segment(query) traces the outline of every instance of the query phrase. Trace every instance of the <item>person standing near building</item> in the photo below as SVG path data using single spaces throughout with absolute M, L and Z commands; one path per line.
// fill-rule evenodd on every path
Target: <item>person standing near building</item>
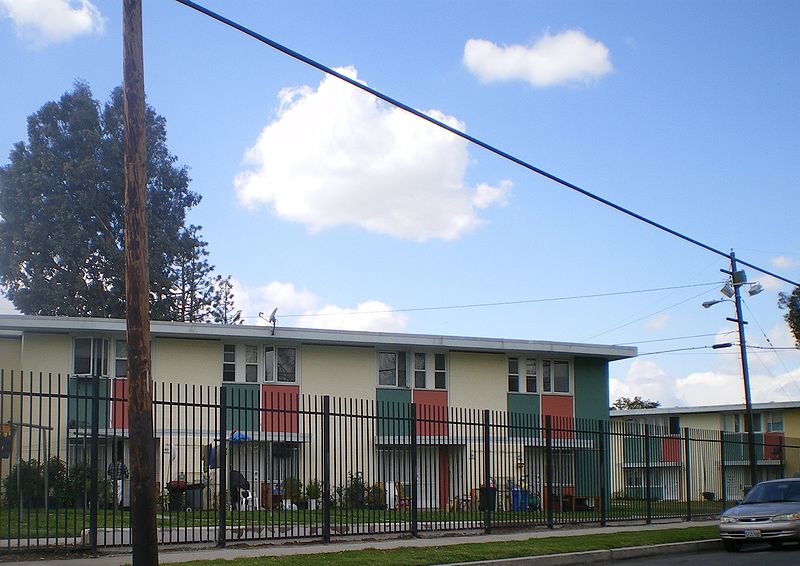
M 123 503 L 123 481 L 129 477 L 128 469 L 124 462 L 122 454 L 119 452 L 116 462 L 109 463 L 107 470 L 107 474 L 114 483 L 116 498 L 115 502 L 118 507 L 122 507 Z

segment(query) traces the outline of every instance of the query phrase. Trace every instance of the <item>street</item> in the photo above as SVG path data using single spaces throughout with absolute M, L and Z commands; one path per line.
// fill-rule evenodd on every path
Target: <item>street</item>
M 673 566 L 684 565 L 725 566 L 752 565 L 760 562 L 768 563 L 772 566 L 786 566 L 798 564 L 800 560 L 800 545 L 789 544 L 775 550 L 767 545 L 754 545 L 747 547 L 738 553 L 731 553 L 721 550 L 712 552 L 690 553 L 621 561 L 604 562 L 603 564 L 614 564 L 628 566 L 649 566 L 668 565 Z

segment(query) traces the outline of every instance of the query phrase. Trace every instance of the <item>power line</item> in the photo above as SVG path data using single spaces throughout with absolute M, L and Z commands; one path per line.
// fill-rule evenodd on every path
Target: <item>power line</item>
M 175 0 L 178 2 L 251 37 L 293 58 L 341 80 L 389 104 L 420 118 L 488 151 L 580 194 L 667 233 L 725 258 L 729 258 L 730 254 L 706 244 L 593 193 L 529 163 L 477 138 L 444 123 L 389 96 L 293 50 L 211 10 L 189 0 Z M 739 263 L 795 286 L 800 286 L 799 283 L 737 258 Z
M 716 285 L 720 282 L 704 283 L 654 288 L 579 295 L 507 301 L 422 307 L 416 307 L 367 311 L 357 311 L 329 312 L 294 314 L 282 314 L 280 318 L 294 318 L 326 316 L 379 314 L 460 309 L 504 306 L 573 300 L 610 297 L 617 296 L 639 294 L 697 287 L 707 287 L 711 285 Z M 247 318 L 256 318 L 249 315 Z
M 660 342 L 673 341 L 702 337 L 707 337 L 716 336 L 720 333 L 708 333 L 706 334 L 690 335 L 686 336 L 657 339 L 638 341 L 624 342 L 615 344 L 621 346 L 641 344 Z M 720 334 L 723 336 L 737 332 L 735 331 L 731 331 Z

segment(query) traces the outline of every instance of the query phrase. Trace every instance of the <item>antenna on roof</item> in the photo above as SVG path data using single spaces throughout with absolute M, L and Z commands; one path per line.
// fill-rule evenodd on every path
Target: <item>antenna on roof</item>
M 272 325 L 271 331 L 271 335 L 275 335 L 275 329 L 277 321 L 276 316 L 275 316 L 278 309 L 277 306 L 272 312 L 268 318 L 263 316 L 263 312 L 258 312 L 258 316 Z

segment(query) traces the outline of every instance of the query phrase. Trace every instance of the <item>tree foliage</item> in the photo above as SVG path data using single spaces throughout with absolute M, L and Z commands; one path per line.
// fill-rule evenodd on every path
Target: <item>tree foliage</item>
M 779 293 L 778 304 L 780 308 L 788 310 L 784 317 L 795 339 L 795 345 L 800 348 L 800 287 L 796 287 L 791 293 L 787 293 L 783 292 Z
M 627 397 L 620 397 L 614 402 L 610 408 L 612 410 L 650 409 L 651 408 L 656 408 L 660 406 L 660 402 L 641 398 L 640 396 L 636 396 L 632 399 Z
M 210 313 L 213 322 L 224 324 L 243 324 L 241 310 L 236 309 L 234 301 L 233 285 L 231 280 L 231 276 L 224 278 L 218 275 L 214 280 L 215 294 L 212 308 Z
M 78 82 L 57 101 L 48 102 L 28 118 L 27 142 L 17 142 L 10 153 L 9 164 L 0 168 L 0 285 L 18 310 L 26 314 L 110 317 L 125 317 L 124 254 L 124 184 L 123 93 L 118 87 L 103 106 L 94 98 L 88 84 Z M 208 253 L 197 226 L 187 225 L 187 211 L 198 204 L 201 197 L 190 190 L 188 172 L 167 149 L 166 121 L 148 105 L 146 112 L 149 269 L 151 319 L 194 321 L 209 319 L 213 297 L 211 267 L 207 260 Z

